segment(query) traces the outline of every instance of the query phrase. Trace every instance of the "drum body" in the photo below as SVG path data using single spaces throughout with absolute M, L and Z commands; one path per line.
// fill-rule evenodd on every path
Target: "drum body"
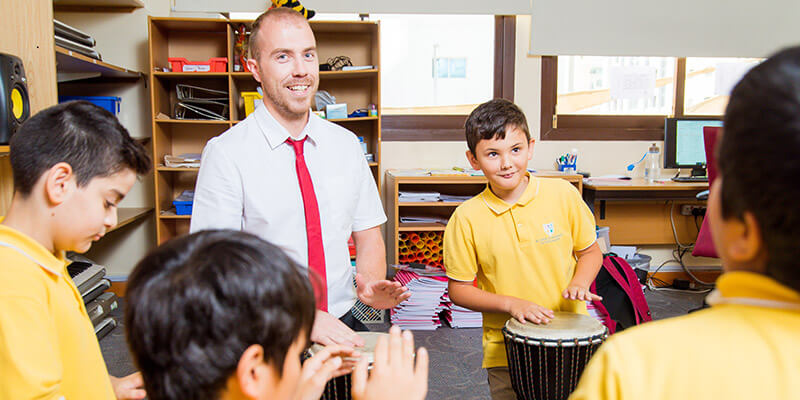
M 521 323 L 514 319 L 508 320 L 503 329 L 511 383 L 518 399 L 529 400 L 539 399 L 556 400 L 566 399 L 575 388 L 582 372 L 595 350 L 608 336 L 607 328 L 591 316 L 562 312 L 555 312 L 555 317 L 548 325 L 538 325 L 530 323 Z
M 352 388 L 351 381 L 351 374 L 347 374 L 330 380 L 326 385 L 321 398 L 323 400 L 347 400 L 351 399 L 351 392 Z M 365 346 L 357 349 L 361 354 L 362 357 L 367 357 L 370 367 L 374 360 L 374 352 L 378 339 L 382 336 L 388 337 L 388 334 L 375 332 L 355 332 L 365 340 Z M 307 352 L 312 356 L 322 350 L 324 347 L 315 343 Z

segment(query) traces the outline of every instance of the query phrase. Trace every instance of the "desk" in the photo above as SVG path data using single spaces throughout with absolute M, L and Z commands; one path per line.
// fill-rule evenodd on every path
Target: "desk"
M 679 240 L 684 244 L 695 241 L 697 230 L 693 217 L 680 215 L 679 205 L 688 204 L 706 204 L 696 199 L 697 193 L 708 189 L 708 182 L 661 182 L 649 183 L 640 177 L 629 180 L 599 180 L 585 179 L 583 189 L 583 198 L 594 212 L 598 226 L 609 226 L 612 243 L 622 245 L 654 245 L 675 244 L 670 221 L 670 210 L 674 207 L 673 215 Z

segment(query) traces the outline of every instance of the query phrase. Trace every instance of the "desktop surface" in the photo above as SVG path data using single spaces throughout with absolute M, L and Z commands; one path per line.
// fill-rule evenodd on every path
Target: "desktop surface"
M 706 176 L 680 176 L 672 178 L 673 181 L 678 182 L 708 182 L 708 177 Z

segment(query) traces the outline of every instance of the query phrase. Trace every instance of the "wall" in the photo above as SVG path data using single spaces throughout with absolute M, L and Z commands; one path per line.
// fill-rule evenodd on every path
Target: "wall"
M 95 13 L 73 12 L 56 12 L 55 18 L 93 36 L 97 42 L 96 47 L 105 62 L 147 73 L 149 65 L 147 16 L 169 16 L 169 2 L 165 0 L 144 0 L 145 7 L 131 12 L 99 12 Z M 152 215 L 109 234 L 102 240 L 94 244 L 87 256 L 106 266 L 108 275 L 115 280 L 124 279 L 146 252 L 155 247 L 155 219 Z M 60 85 L 60 95 L 83 95 L 118 96 L 122 98 L 119 119 L 134 138 L 151 137 L 151 128 L 149 91 L 144 77 L 138 81 L 106 84 L 85 83 Z M 140 179 L 121 203 L 119 207 L 153 207 L 153 174 L 148 174 Z
M 627 165 L 638 160 L 647 150 L 651 142 L 643 141 L 539 141 L 541 85 L 541 58 L 527 55 L 530 36 L 530 16 L 518 16 L 517 20 L 515 78 L 515 102 L 525 112 L 533 138 L 537 140 L 529 168 L 545 170 L 553 169 L 553 162 L 558 156 L 576 148 L 579 154 L 578 165 L 580 171 L 589 171 L 594 176 L 613 174 L 623 174 Z M 383 142 L 382 147 L 382 169 L 405 168 L 450 168 L 454 166 L 469 166 L 464 153 L 467 149 L 466 142 Z M 657 265 L 671 258 L 671 247 L 667 246 L 641 248 L 643 252 L 653 257 L 652 264 Z M 687 256 L 685 260 L 688 266 L 719 266 L 718 260 Z M 675 270 L 675 264 L 664 266 L 662 271 Z M 643 173 L 640 166 L 632 172 L 640 177 Z M 669 170 L 662 175 L 667 176 L 673 171 Z M 658 142 L 659 147 L 663 148 L 663 142 Z M 613 243 L 613 231 L 611 237 Z

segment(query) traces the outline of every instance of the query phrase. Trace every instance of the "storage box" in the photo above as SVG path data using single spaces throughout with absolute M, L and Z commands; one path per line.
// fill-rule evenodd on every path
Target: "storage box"
M 177 57 L 169 57 L 168 60 L 171 65 L 172 72 L 227 72 L 228 57 L 213 57 L 206 61 L 189 61 L 185 58 Z
M 120 111 L 121 97 L 105 96 L 59 96 L 58 99 L 59 103 L 64 103 L 64 102 L 80 100 L 88 101 L 111 112 L 112 114 L 117 115 Z
M 257 92 L 241 92 L 241 95 L 244 100 L 245 116 L 249 116 L 254 111 L 258 104 L 257 102 L 262 99 L 262 95 Z
M 192 210 L 194 191 L 192 190 L 185 190 L 172 202 L 176 209 L 176 215 L 192 215 Z

